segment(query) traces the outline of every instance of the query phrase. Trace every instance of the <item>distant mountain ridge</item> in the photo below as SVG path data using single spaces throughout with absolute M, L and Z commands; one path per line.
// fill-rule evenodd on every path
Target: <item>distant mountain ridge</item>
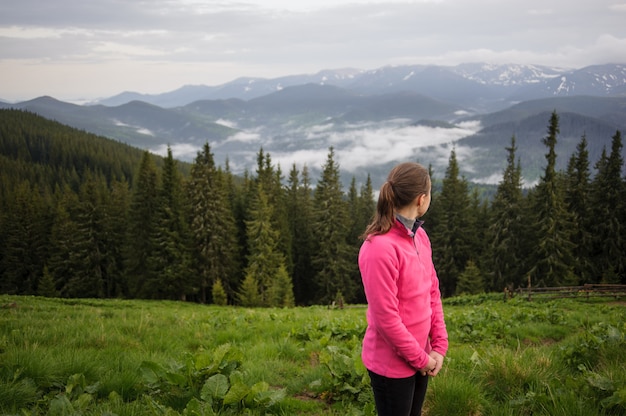
M 152 96 L 125 93 L 93 105 L 76 105 L 45 97 L 14 104 L 0 103 L 0 108 L 19 108 L 65 124 L 162 154 L 169 144 L 176 158 L 189 162 L 204 143 L 210 143 L 218 164 L 227 161 L 235 174 L 255 167 L 257 151 L 262 147 L 286 171 L 292 164 L 307 165 L 313 175 L 320 167 L 330 146 L 334 147 L 345 172 L 362 180 L 371 173 L 375 187 L 384 180 L 384 172 L 398 160 L 414 159 L 433 166 L 435 175 L 442 176 L 451 149 L 456 148 L 462 174 L 469 180 L 495 183 L 502 170 L 511 136 L 516 135 L 524 175 L 528 183 L 536 182 L 545 159 L 541 142 L 552 110 L 564 115 L 558 165 L 562 168 L 584 133 L 596 156 L 617 130 L 626 131 L 626 64 L 599 65 L 575 70 L 526 65 L 463 64 L 455 67 L 424 65 L 386 67 L 370 71 L 350 69 L 322 71 L 314 75 L 297 75 L 269 80 L 257 78 L 242 78 L 217 87 L 187 86 L 172 92 Z
M 493 111 L 500 101 L 503 109 L 508 102 L 553 96 L 583 95 L 602 96 L 626 95 L 626 64 L 597 65 L 578 69 L 558 68 L 535 65 L 468 63 L 454 66 L 417 65 L 389 66 L 367 71 L 355 69 L 325 70 L 311 75 L 294 75 L 271 79 L 257 78 L 241 78 L 219 86 L 188 85 L 167 93 L 151 95 L 127 92 L 95 102 L 102 105 L 115 106 L 134 100 L 143 101 L 163 107 L 178 107 L 200 100 L 213 100 L 234 98 L 248 100 L 273 93 L 287 87 L 309 84 L 330 85 L 350 90 L 359 94 L 379 94 L 397 91 L 410 91 L 441 99 L 464 97 L 464 101 L 493 101 L 492 106 L 484 107 L 484 111 Z
M 142 94 L 135 92 L 124 92 L 115 96 L 96 101 L 91 104 L 100 104 L 110 106 L 116 106 L 131 101 L 139 100 L 164 107 L 176 107 L 183 106 L 199 100 L 216 100 L 233 99 L 249 100 L 279 91 L 285 88 L 309 84 L 330 85 L 341 87 L 346 87 L 362 71 L 351 69 L 325 70 L 313 75 L 294 75 L 271 79 L 247 77 L 239 78 L 224 84 L 216 86 L 196 85 L 185 85 L 173 91 L 157 94 Z

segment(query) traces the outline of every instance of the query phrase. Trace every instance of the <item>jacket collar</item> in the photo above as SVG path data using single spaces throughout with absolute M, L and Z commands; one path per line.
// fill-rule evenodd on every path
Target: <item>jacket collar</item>
M 396 217 L 396 227 L 400 227 L 400 229 L 404 229 L 409 237 L 413 237 L 424 222 L 424 221 L 417 219 L 411 219 L 404 217 L 400 214 L 396 214 L 395 219 Z

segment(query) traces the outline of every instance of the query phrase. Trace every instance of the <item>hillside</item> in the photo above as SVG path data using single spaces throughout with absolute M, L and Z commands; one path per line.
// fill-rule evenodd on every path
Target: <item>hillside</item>
M 107 107 L 102 105 L 84 106 L 61 102 L 51 97 L 41 97 L 36 99 L 8 106 L 8 108 L 22 109 L 35 113 L 52 120 L 99 135 L 115 139 L 143 149 L 154 150 L 162 148 L 168 144 L 178 142 L 183 138 L 188 143 L 200 147 L 207 141 L 223 140 L 236 132 L 232 129 L 203 119 L 199 119 L 190 114 L 162 108 L 151 104 L 139 101 L 134 101 L 115 107 Z
M 0 110 L 0 179 L 0 195 L 6 195 L 22 183 L 35 187 L 46 193 L 52 193 L 57 188 L 69 187 L 77 191 L 87 174 L 102 175 L 107 182 L 118 181 L 126 181 L 131 184 L 143 152 L 142 150 L 114 140 L 75 129 L 32 113 L 18 110 Z

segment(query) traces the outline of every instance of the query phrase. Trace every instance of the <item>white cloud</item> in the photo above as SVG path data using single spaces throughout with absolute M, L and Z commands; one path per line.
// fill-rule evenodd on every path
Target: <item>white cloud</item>
M 185 143 L 177 143 L 170 146 L 172 153 L 173 158 L 181 160 L 192 160 L 196 158 L 197 153 L 200 149 L 199 147 L 191 144 Z M 163 157 L 167 156 L 167 145 L 162 145 L 152 150 L 152 152 Z
M 621 3 L 617 4 L 613 4 L 609 6 L 609 9 L 613 11 L 622 12 L 626 12 L 626 3 Z
M 154 133 L 150 130 L 146 128 L 138 128 L 137 131 L 138 133 L 151 136 L 154 136 Z
M 67 31 L 50 28 L 42 27 L 29 28 L 18 26 L 10 26 L 8 27 L 0 27 L 0 37 L 19 39 L 40 39 L 59 38 Z
M 283 172 L 285 172 L 290 169 L 293 164 L 299 167 L 306 165 L 310 167 L 320 168 L 325 163 L 328 155 L 328 149 L 309 149 L 307 150 L 300 150 L 292 152 L 271 152 L 270 156 L 272 160 L 276 165 L 280 166 Z
M 113 121 L 114 125 L 121 127 L 128 127 L 134 129 L 139 133 L 145 135 L 154 136 L 153 132 L 147 128 L 136 126 L 130 125 L 119 120 L 115 119 L 111 120 Z
M 487 177 L 481 178 L 476 178 L 472 179 L 472 182 L 480 183 L 484 184 L 493 185 L 497 185 L 502 181 L 503 177 L 502 173 L 493 173 Z
M 550 9 L 530 9 L 528 12 L 529 15 L 534 15 L 543 16 L 552 15 L 554 12 L 554 10 Z
M 115 119 L 113 119 L 113 122 L 115 126 L 126 127 L 131 127 L 130 125 L 123 122 L 119 120 Z
M 480 127 L 479 122 L 466 122 L 456 128 L 449 129 L 421 126 L 397 125 L 393 123 L 380 127 L 352 126 L 355 128 L 343 131 L 320 132 L 316 126 L 308 132 L 299 132 L 309 139 L 313 136 L 317 139 L 315 148 L 294 151 L 279 149 L 265 148 L 271 155 L 273 161 L 279 162 L 282 167 L 289 167 L 294 163 L 298 166 L 306 165 L 319 168 L 326 161 L 328 150 L 331 146 L 335 149 L 336 161 L 344 172 L 354 172 L 360 169 L 366 169 L 399 160 L 419 160 L 427 164 L 446 165 L 450 154 L 450 146 L 460 139 L 476 132 Z M 469 157 L 468 148 L 457 148 L 457 158 L 461 160 Z
M 122 43 L 105 41 L 100 43 L 93 47 L 93 53 L 98 54 L 102 54 L 114 56 L 131 56 L 135 57 L 146 56 L 163 56 L 166 52 L 138 45 L 124 44 Z
M 221 144 L 228 143 L 236 142 L 249 143 L 255 143 L 261 141 L 261 136 L 258 132 L 242 131 L 231 136 Z
M 227 120 L 223 119 L 219 119 L 214 122 L 217 124 L 218 124 L 231 128 L 237 128 L 237 123 L 234 121 Z
M 437 64 L 454 65 L 465 62 L 485 61 L 496 63 L 541 64 L 562 67 L 580 67 L 599 63 L 624 61 L 626 30 L 623 20 L 626 2 L 614 0 L 566 2 L 562 0 L 512 0 L 504 2 L 489 0 L 394 1 L 342 0 L 264 0 L 207 2 L 200 0 L 155 0 L 146 8 L 141 2 L 102 0 L 80 2 L 61 0 L 46 4 L 35 0 L 25 0 L 0 6 L 0 74 L 0 96 L 5 99 L 20 99 L 49 94 L 63 100 L 87 97 L 96 98 L 114 95 L 125 90 L 159 94 L 189 84 L 218 85 L 242 77 L 274 77 L 348 67 L 368 69 L 397 64 Z M 489 14 L 475 12 L 489 9 Z

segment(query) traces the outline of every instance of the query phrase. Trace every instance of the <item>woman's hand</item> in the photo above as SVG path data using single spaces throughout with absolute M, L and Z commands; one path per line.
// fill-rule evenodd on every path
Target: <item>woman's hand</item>
M 424 376 L 428 374 L 428 375 L 432 375 L 432 371 L 438 370 L 437 369 L 437 363 L 436 359 L 432 357 L 432 353 L 431 353 L 428 364 L 424 367 L 425 368 L 420 369 L 420 373 Z
M 428 367 L 429 369 L 430 370 L 426 373 L 429 375 L 433 377 L 437 375 L 441 369 L 443 364 L 444 358 L 444 356 L 435 351 L 431 351 L 429 355 L 435 362 L 435 364 L 432 368 Z M 430 361 L 429 359 L 429 363 L 430 365 Z

